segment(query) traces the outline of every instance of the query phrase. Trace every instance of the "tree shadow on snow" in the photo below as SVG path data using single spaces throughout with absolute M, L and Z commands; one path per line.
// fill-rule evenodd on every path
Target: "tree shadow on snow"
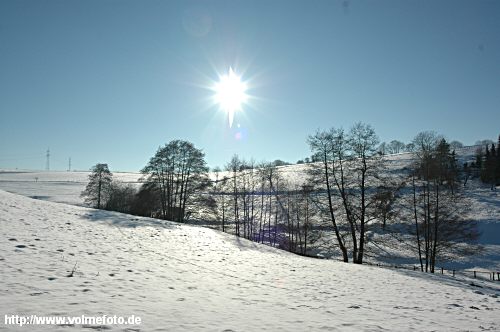
M 86 213 L 79 217 L 82 219 L 114 226 L 132 228 L 143 227 L 167 228 L 172 229 L 178 227 L 174 222 L 163 220 L 150 218 L 131 215 L 116 212 L 101 210 L 94 210 Z
M 445 275 L 440 274 L 440 271 L 436 271 L 434 274 L 404 269 L 390 269 L 397 273 L 405 275 L 414 278 L 422 279 L 429 282 L 443 284 L 449 286 L 456 287 L 469 290 L 473 292 L 481 290 L 480 291 L 485 293 L 489 293 L 496 294 L 500 291 L 500 283 L 497 281 L 491 281 L 480 279 L 473 279 L 469 277 L 458 275 L 454 277 L 450 275 L 443 274 Z

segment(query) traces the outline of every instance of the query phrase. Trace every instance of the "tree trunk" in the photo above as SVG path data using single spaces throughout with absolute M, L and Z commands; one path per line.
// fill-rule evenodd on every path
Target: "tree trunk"
M 330 184 L 328 168 L 328 164 L 326 152 L 325 151 L 324 155 L 325 181 L 326 179 L 327 192 L 329 207 L 329 211 L 334 230 L 340 248 L 342 253 L 344 262 L 348 262 L 348 257 L 347 250 L 345 246 L 337 225 L 333 207 L 332 198 L 331 188 Z
M 413 195 L 413 201 L 414 215 L 416 231 L 418 250 L 419 260 L 422 272 L 424 271 L 422 257 L 421 246 L 419 230 L 417 212 L 416 191 L 416 189 L 414 175 L 412 175 Z
M 360 226 L 359 245 L 359 249 L 357 261 L 354 263 L 362 264 L 363 260 L 364 251 L 365 233 L 365 223 L 366 205 L 365 200 L 366 190 L 365 186 L 366 176 L 366 171 L 367 167 L 366 165 L 366 161 L 363 156 L 363 166 L 361 184 L 361 209 Z
M 431 271 L 433 274 L 435 270 L 436 256 L 436 255 L 438 236 L 438 232 L 439 212 L 439 184 L 437 183 L 435 184 L 436 188 L 436 205 L 435 209 L 434 226 L 434 233 L 433 242 L 432 257 L 431 264 L 432 262 Z
M 102 180 L 102 173 L 99 173 L 98 190 L 98 197 L 97 208 L 100 209 L 101 201 L 101 196 Z

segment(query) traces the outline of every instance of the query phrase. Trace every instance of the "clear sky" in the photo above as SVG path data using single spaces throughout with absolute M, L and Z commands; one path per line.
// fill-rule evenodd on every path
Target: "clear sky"
M 159 146 L 175 139 L 189 140 L 204 151 L 209 166 L 223 166 L 235 153 L 247 159 L 296 161 L 310 155 L 305 139 L 317 129 L 342 126 L 348 129 L 356 120 L 372 124 L 383 142 L 397 139 L 408 143 L 419 131 L 434 130 L 448 138 L 470 144 L 480 139 L 496 139 L 500 131 L 500 1 L 469 0 L 317 1 L 266 0 L 262 1 L 38 0 L 0 0 L 0 168 L 44 169 L 46 148 L 51 150 L 51 169 L 66 170 L 71 156 L 73 169 L 87 169 L 98 162 L 107 162 L 112 170 L 137 171 L 143 167 Z M 231 68 L 247 83 L 249 98 L 242 111 L 235 114 L 233 127 L 229 129 L 227 116 L 214 102 L 212 86 Z

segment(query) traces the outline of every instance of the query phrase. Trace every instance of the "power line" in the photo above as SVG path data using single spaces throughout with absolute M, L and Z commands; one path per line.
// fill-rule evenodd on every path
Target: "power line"
M 48 147 L 46 154 L 46 171 L 49 171 L 50 169 L 50 150 Z

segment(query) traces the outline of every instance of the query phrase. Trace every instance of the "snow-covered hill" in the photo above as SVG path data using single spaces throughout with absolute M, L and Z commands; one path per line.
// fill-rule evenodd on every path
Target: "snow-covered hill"
M 500 330 L 500 283 L 474 281 L 409 271 L 383 269 L 301 257 L 208 229 L 145 218 L 31 199 L 0 191 L 0 306 L 2 315 L 54 315 L 65 316 L 96 315 L 135 315 L 142 318 L 142 324 L 134 326 L 112 325 L 83 327 L 97 330 L 130 331 L 377 331 L 463 331 Z M 16 326 L 0 324 L 0 331 L 87 330 L 79 326 Z M 76 263 L 76 272 L 69 276 Z
M 470 201 L 470 218 L 477 221 L 482 234 L 479 240 L 484 249 L 481 253 L 466 257 L 453 257 L 447 261 L 438 263 L 438 266 L 446 269 L 494 271 L 500 271 L 500 191 L 493 191 L 486 185 L 481 184 L 478 179 L 468 181 L 465 193 Z M 14 171 L 0 171 L 0 189 L 10 192 L 48 201 L 82 205 L 83 201 L 80 195 L 87 183 L 89 172 L 52 172 Z M 391 248 L 383 244 L 370 243 L 367 247 L 366 262 L 389 264 L 404 264 L 408 265 L 417 264 L 415 252 L 406 250 L 397 244 Z M 414 156 L 410 153 L 401 153 L 384 156 L 384 160 L 388 172 L 395 175 L 399 174 L 403 169 L 412 163 Z M 278 167 L 280 175 L 292 184 L 300 185 L 306 178 L 308 164 L 301 164 Z M 318 242 L 314 253 L 327 257 L 335 257 L 341 253 L 332 245 L 335 241 L 333 232 L 325 232 Z M 473 161 L 477 146 L 461 148 L 457 150 L 457 157 L 460 163 Z M 116 180 L 139 185 L 140 173 L 128 173 L 116 172 L 112 175 Z M 230 172 L 223 172 L 217 175 L 219 179 L 225 176 L 231 176 Z M 210 175 L 215 179 L 215 174 Z

